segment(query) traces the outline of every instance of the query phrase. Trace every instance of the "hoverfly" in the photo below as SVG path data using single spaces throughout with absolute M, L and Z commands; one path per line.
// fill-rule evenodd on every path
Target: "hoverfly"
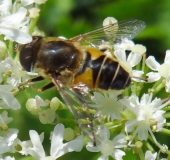
M 96 145 L 95 131 L 95 127 L 93 124 L 93 118 L 89 111 L 89 105 L 84 97 L 88 97 L 89 91 L 97 89 L 101 89 L 105 90 L 114 89 L 119 90 L 124 89 L 130 85 L 131 81 L 130 75 L 126 69 L 121 66 L 118 60 L 114 57 L 110 57 L 105 54 L 103 49 L 99 49 L 100 44 L 103 40 L 107 42 L 109 41 L 113 43 L 114 42 L 120 41 L 124 38 L 131 39 L 135 37 L 140 31 L 144 29 L 145 25 L 143 21 L 134 19 L 136 20 L 121 21 L 117 23 L 113 23 L 90 32 L 83 34 L 77 36 L 70 39 L 65 39 L 54 37 L 49 37 L 45 38 L 37 36 L 34 36 L 32 42 L 21 46 L 20 51 L 20 62 L 23 67 L 26 71 L 32 72 L 32 71 L 36 72 L 41 76 L 36 78 L 32 79 L 32 82 L 42 80 L 45 78 L 50 79 L 52 82 L 45 86 L 40 90 L 45 90 L 54 86 L 55 86 L 66 104 L 69 108 L 78 122 L 80 127 L 85 134 L 92 138 L 94 145 Z M 89 123 L 85 125 L 79 120 L 83 117 L 87 118 Z M 86 112 L 77 111 L 76 107 L 78 108 L 82 107 L 81 110 L 85 110 Z M 86 128 L 90 126 L 90 131 Z M 107 34 L 110 32 L 111 30 L 111 34 Z

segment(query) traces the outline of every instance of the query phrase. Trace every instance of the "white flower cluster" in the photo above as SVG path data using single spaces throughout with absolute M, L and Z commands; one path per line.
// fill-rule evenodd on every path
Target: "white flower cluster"
M 150 135 L 152 140 L 152 141 L 160 150 L 158 153 L 151 153 L 151 151 L 146 151 L 139 155 L 140 159 L 144 160 L 154 159 L 152 160 L 159 159 L 160 154 L 159 152 L 167 153 L 168 149 L 166 145 L 162 145 L 158 143 L 154 135 L 154 132 L 163 132 L 164 128 L 164 125 L 166 125 L 166 119 L 163 115 L 166 113 L 165 108 L 170 106 L 170 99 L 165 97 L 164 96 L 165 100 L 162 100 L 163 97 L 155 97 L 155 95 L 159 90 L 165 93 L 169 91 L 169 71 L 170 61 L 169 63 L 170 52 L 168 49 L 165 56 L 164 64 L 160 65 L 153 56 L 149 56 L 145 61 L 146 47 L 138 44 L 135 45 L 132 41 L 127 39 L 123 39 L 121 43 L 114 46 L 114 55 L 119 61 L 120 65 L 124 67 L 128 72 L 132 78 L 132 84 L 127 91 L 111 91 L 94 92 L 93 102 L 96 104 L 91 107 L 95 109 L 95 117 L 101 119 L 105 117 L 105 121 L 103 122 L 106 126 L 100 126 L 96 132 L 96 141 L 97 145 L 95 147 L 92 142 L 88 143 L 86 147 L 88 151 L 93 152 L 101 152 L 102 156 L 99 157 L 98 160 L 108 160 L 110 155 L 117 160 L 122 160 L 126 154 L 124 149 L 129 147 L 141 149 L 144 145 L 143 141 L 148 141 Z M 104 22 L 105 24 L 112 23 L 117 23 L 114 19 L 107 18 Z M 153 70 L 158 72 L 151 72 L 147 73 L 145 70 L 146 66 Z M 146 83 L 152 83 L 154 84 L 152 88 L 146 87 L 145 86 Z M 110 132 L 114 135 L 110 139 Z M 156 85 L 153 82 L 158 81 Z M 105 22 L 106 20 L 110 21 L 108 23 Z M 108 46 L 106 42 L 106 49 Z M 102 47 L 104 47 L 104 41 Z M 145 90 L 141 89 L 145 87 Z M 164 160 L 167 158 L 161 158 Z M 129 54 L 127 55 L 127 50 Z
M 98 145 L 95 148 L 92 143 L 88 143 L 86 147 L 88 151 L 95 152 L 101 152 L 102 156 L 97 159 L 102 160 L 107 160 L 109 155 L 116 159 L 121 160 L 125 153 L 124 151 L 120 150 L 129 146 L 136 146 L 133 143 L 134 139 L 140 141 L 148 140 L 150 134 L 153 140 L 158 147 L 162 146 L 157 142 L 153 132 L 161 132 L 166 122 L 166 120 L 164 116 L 165 112 L 164 108 L 170 104 L 170 100 L 163 104 L 161 99 L 156 97 L 154 99 L 153 93 L 145 93 L 139 98 L 136 94 L 141 87 L 137 85 L 137 82 L 146 83 L 142 78 L 144 71 L 137 70 L 132 68 L 139 64 L 142 59 L 142 55 L 146 52 L 146 48 L 141 45 L 136 45 L 131 41 L 126 39 L 120 44 L 116 44 L 114 53 L 116 58 L 117 58 L 122 66 L 128 68 L 129 72 L 133 78 L 134 84 L 131 85 L 132 93 L 130 96 L 124 96 L 119 99 L 119 95 L 121 95 L 121 91 L 112 91 L 94 92 L 94 101 L 96 105 L 93 106 L 97 112 L 94 114 L 102 116 L 103 115 L 111 120 L 107 122 L 113 122 L 113 125 L 107 128 L 99 130 L 100 134 L 96 133 L 96 137 Z M 119 128 L 119 127 L 124 128 L 124 132 L 122 134 L 118 135 L 112 140 L 109 139 L 109 134 L 108 129 Z M 149 57 L 146 60 L 146 64 L 152 66 L 153 69 L 154 64 L 158 64 L 158 62 L 153 61 L 153 58 Z M 145 156 L 146 160 L 152 156 L 152 159 L 156 159 L 156 153 L 152 155 L 152 154 L 147 152 Z M 126 50 L 131 51 L 126 59 Z M 165 63 L 167 63 L 168 59 L 166 54 Z M 159 80 L 157 78 L 159 76 L 155 76 L 155 80 Z M 151 82 L 149 77 L 148 78 L 149 83 Z M 148 77 L 150 74 L 146 74 Z M 152 59 L 152 61 L 148 60 Z M 165 87 L 167 88 L 167 84 Z
M 22 68 L 20 64 L 16 58 L 15 61 L 12 57 L 13 53 L 11 53 L 7 46 L 6 40 L 14 41 L 21 44 L 29 43 L 33 39 L 29 33 L 31 19 L 39 17 L 39 11 L 38 5 L 43 4 L 47 1 L 45 0 L 23 0 L 12 2 L 12 0 L 0 0 L 0 34 L 4 36 L 4 41 L 0 41 L 0 111 L 0 160 L 16 160 L 10 153 L 19 153 L 26 156 L 30 155 L 40 160 L 51 159 L 55 159 L 63 155 L 68 152 L 76 151 L 80 151 L 83 146 L 83 136 L 76 137 L 73 130 L 66 128 L 61 124 L 56 125 L 53 132 L 52 132 L 50 156 L 46 156 L 42 144 L 44 137 L 44 132 L 40 135 L 34 130 L 29 131 L 30 136 L 30 140 L 26 141 L 21 141 L 18 137 L 19 130 L 15 128 L 9 128 L 9 124 L 13 121 L 13 118 L 8 116 L 7 110 L 17 110 L 21 109 L 21 105 L 14 95 L 18 92 L 17 87 L 19 87 L 22 82 L 26 82 L 29 78 L 28 74 Z M 36 96 L 35 99 L 29 99 L 26 106 L 29 111 L 34 114 L 38 114 L 41 122 L 45 124 L 48 123 L 52 123 L 56 117 L 55 113 L 56 107 L 60 105 L 60 101 L 56 98 L 54 98 L 50 101 L 44 101 L 38 96 Z M 46 105 L 50 105 L 51 109 L 44 110 L 43 107 L 48 106 Z M 64 139 L 70 142 L 67 143 L 63 143 Z M 67 133 L 71 131 L 71 136 Z
M 92 97 L 93 103 L 89 105 L 88 111 L 88 115 L 92 116 L 92 120 L 98 123 L 90 128 L 87 124 L 90 120 L 87 115 L 87 119 L 81 119 L 83 125 L 87 127 L 88 133 L 92 131 L 93 141 L 86 142 L 86 149 L 91 152 L 96 152 L 101 154 L 97 160 L 108 160 L 110 156 L 117 160 L 122 160 L 126 155 L 126 151 L 131 149 L 133 153 L 140 153 L 139 157 L 146 160 L 155 159 L 160 157 L 160 152 L 169 154 L 167 146 L 159 143 L 155 137 L 154 132 L 164 132 L 164 126 L 169 125 L 166 121 L 166 113 L 169 109 L 170 99 L 164 95 L 170 92 L 170 51 L 167 49 L 164 62 L 161 66 L 152 55 L 145 59 L 146 47 L 142 45 L 133 42 L 127 39 L 122 39 L 122 43 L 114 45 L 114 55 L 107 55 L 116 58 L 119 63 L 129 74 L 132 80 L 130 87 L 123 91 L 97 91 L 93 92 Z M 18 60 L 17 56 L 13 59 L 13 53 L 10 53 L 10 49 L 6 45 L 5 40 L 14 41 L 21 44 L 29 43 L 32 39 L 29 33 L 31 19 L 36 19 L 39 15 L 39 9 L 37 5 L 44 4 L 47 0 L 22 0 L 13 2 L 12 0 L 0 0 L 0 34 L 4 36 L 4 41 L 0 43 L 0 130 L 0 160 L 14 160 L 15 158 L 10 156 L 13 153 L 19 153 L 24 156 L 30 155 L 38 160 L 54 160 L 69 152 L 79 152 L 83 149 L 84 139 L 79 129 L 64 128 L 62 121 L 68 123 L 75 123 L 74 119 L 65 118 L 64 120 L 59 116 L 60 112 L 68 112 L 68 108 L 56 97 L 52 97 L 51 100 L 42 100 L 47 99 L 34 94 L 30 95 L 27 89 L 25 91 L 28 98 L 26 104 L 26 109 L 34 116 L 38 116 L 41 124 L 56 124 L 52 133 L 51 131 L 51 145 L 49 155 L 47 157 L 45 146 L 43 147 L 42 143 L 44 138 L 44 133 L 39 135 L 35 130 L 29 130 L 30 141 L 21 141 L 18 136 L 19 130 L 15 128 L 11 128 L 7 125 L 12 122 L 14 118 L 8 116 L 7 110 L 18 110 L 22 108 L 20 104 L 23 101 L 21 84 L 27 84 L 29 78 L 28 73 L 23 70 Z M 117 20 L 108 18 L 104 22 L 104 26 L 112 23 L 116 23 L 116 31 L 119 30 Z M 158 147 L 158 152 L 152 153 L 149 149 L 150 141 Z M 100 47 L 109 47 L 107 43 L 103 42 Z M 158 92 L 165 93 L 160 97 L 155 96 Z M 145 67 L 148 67 L 155 72 L 147 72 Z M 77 112 L 84 114 L 83 109 L 79 110 L 75 107 Z M 17 92 L 22 93 L 16 98 L 14 97 Z M 108 36 L 111 30 L 104 30 Z M 150 83 L 150 87 L 146 86 L 146 83 Z M 109 48 L 105 54 L 109 54 Z M 91 130 L 94 127 L 95 131 Z

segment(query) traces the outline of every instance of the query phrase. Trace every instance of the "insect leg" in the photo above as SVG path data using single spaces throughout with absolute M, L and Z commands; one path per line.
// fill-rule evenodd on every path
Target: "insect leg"
M 29 82 L 35 82 L 44 80 L 45 79 L 41 76 L 40 76 L 33 78 L 28 80 L 27 82 L 31 83 Z
M 41 92 L 51 88 L 55 86 L 54 85 L 53 83 L 50 83 L 46 85 L 39 89 L 38 88 L 38 92 Z
M 38 77 L 36 77 L 28 80 L 23 83 L 19 84 L 18 88 L 20 89 L 22 87 L 26 85 L 28 85 L 32 82 L 36 82 L 39 81 L 44 80 L 44 78 L 40 76 Z
M 42 92 L 43 91 L 51 88 L 55 86 L 54 85 L 52 82 L 46 85 L 39 89 L 35 88 L 32 84 L 29 84 L 33 82 L 38 82 L 43 80 L 45 79 L 41 76 L 37 77 L 30 79 L 29 80 L 25 82 L 20 84 L 18 87 L 18 88 L 22 88 L 20 87 L 27 85 L 31 85 L 32 88 L 38 92 Z

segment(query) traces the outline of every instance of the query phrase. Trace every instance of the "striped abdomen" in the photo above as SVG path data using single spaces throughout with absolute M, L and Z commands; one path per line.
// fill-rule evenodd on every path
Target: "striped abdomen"
M 81 70 L 77 73 L 74 84 L 81 82 L 87 85 L 88 87 L 93 88 L 98 88 L 107 90 L 110 89 L 114 89 L 118 90 L 123 89 L 129 86 L 131 81 L 131 79 L 128 72 L 121 66 L 117 60 L 109 57 L 102 52 L 98 50 L 92 48 L 88 48 L 86 52 L 86 58 L 83 64 L 83 66 Z

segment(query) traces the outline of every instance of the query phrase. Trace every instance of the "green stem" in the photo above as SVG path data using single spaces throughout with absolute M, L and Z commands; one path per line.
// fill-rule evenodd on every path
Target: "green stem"
M 162 109 L 167 112 L 170 111 L 170 106 L 167 106 Z M 168 97 L 168 99 L 169 99 L 169 98 Z
M 13 47 L 14 43 L 11 41 L 9 41 L 9 45 L 8 46 L 9 52 L 12 58 L 13 57 L 14 57 L 13 53 L 14 49 Z
M 59 118 L 58 121 L 60 123 L 62 123 L 69 124 L 67 123 L 76 124 L 78 123 L 73 119 Z
M 135 66 L 136 70 L 140 70 L 141 66 L 141 64 L 139 62 L 136 67 Z
M 143 151 L 141 148 L 136 148 L 137 152 L 139 156 L 140 160 L 144 160 L 145 158 Z
M 155 142 L 151 136 L 149 135 L 148 137 L 151 142 L 154 143 L 160 150 L 162 147 L 163 146 L 159 143 L 157 142 L 156 144 Z M 166 154 L 170 155 L 170 151 L 168 150 L 167 149 Z
M 29 33 L 32 34 L 32 32 L 33 32 L 36 25 L 39 17 L 35 18 L 32 18 L 30 24 Z
M 166 112 L 163 116 L 165 117 L 163 118 L 167 118 L 165 119 L 170 118 L 170 112 Z
M 155 142 L 153 138 L 151 138 L 153 137 L 149 135 L 148 137 L 151 142 L 155 144 L 158 148 L 161 148 L 161 144 L 157 142 Z
M 170 135 L 170 130 L 165 128 L 162 128 L 161 132 L 165 134 Z
M 170 123 L 165 123 L 164 126 L 169 127 L 170 127 Z
M 143 54 L 142 63 L 142 71 L 145 71 L 145 65 L 146 57 L 146 53 Z
M 152 147 L 150 143 L 146 141 L 146 143 L 145 143 L 147 148 L 152 152 L 155 152 L 154 148 Z
M 161 82 L 154 90 L 153 96 L 155 96 L 164 86 Z

